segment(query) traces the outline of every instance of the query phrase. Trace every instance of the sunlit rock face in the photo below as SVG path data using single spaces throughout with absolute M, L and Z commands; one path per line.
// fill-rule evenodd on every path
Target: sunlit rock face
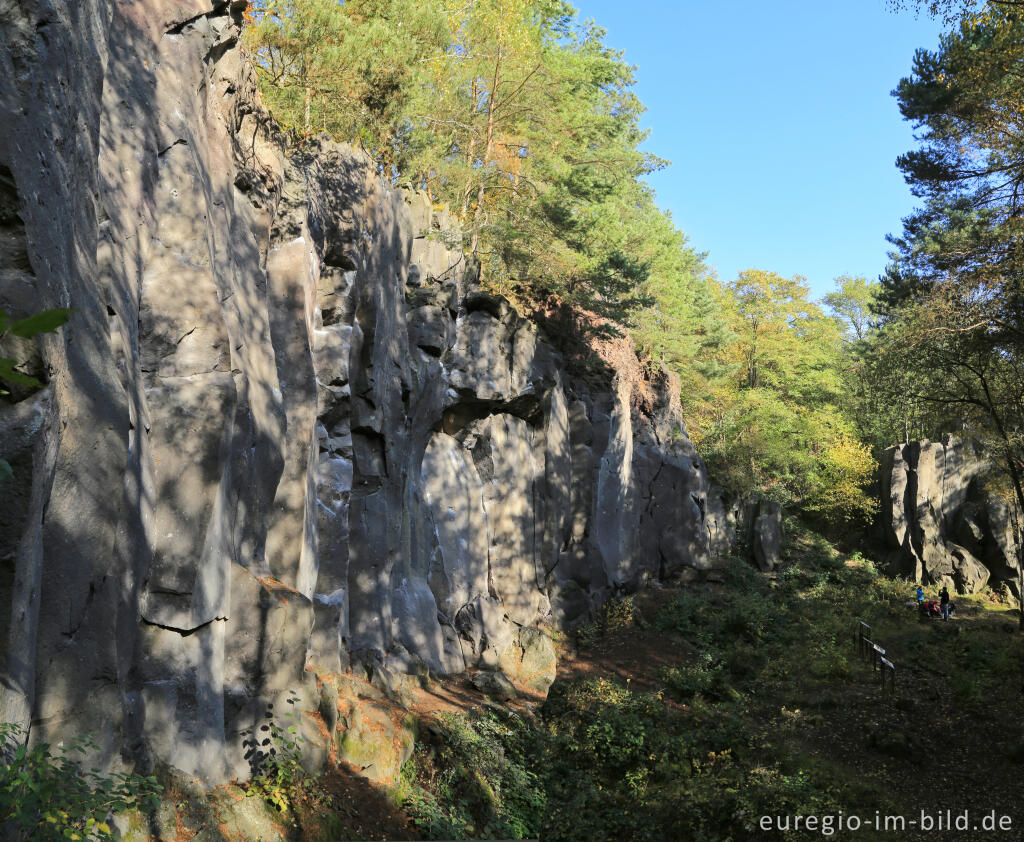
M 1001 489 L 988 457 L 976 443 L 948 436 L 942 442 L 916 441 L 889 449 L 882 460 L 880 527 L 894 567 L 902 574 L 918 582 L 947 585 L 961 593 L 973 593 L 987 586 L 1007 590 L 1012 597 L 1019 600 L 1019 572 L 1013 535 L 1014 507 L 1009 489 Z
M 238 46 L 239 2 L 25 2 L 0 22 L 0 127 L 0 306 L 17 317 L 58 305 L 74 309 L 68 326 L 22 352 L 50 384 L 41 394 L 12 396 L 0 409 L 0 456 L 15 466 L 16 478 L 0 487 L 0 631 L 6 640 L 0 686 L 0 718 L 32 727 L 33 739 L 57 740 L 88 731 L 100 739 L 104 764 L 166 762 L 211 783 L 246 776 L 245 733 L 294 693 L 301 709 L 333 722 L 342 706 L 326 677 L 350 672 L 394 684 L 399 677 L 523 663 L 549 683 L 547 651 L 525 628 L 584 621 L 610 594 L 704 568 L 729 542 L 709 518 L 707 474 L 685 435 L 675 380 L 659 376 L 646 409 L 629 400 L 634 385 L 616 374 L 602 389 L 574 381 L 543 332 L 479 286 L 476 267 L 465 260 L 449 213 L 435 210 L 425 195 L 384 185 L 366 156 L 325 140 L 290 154 L 258 101 L 253 71 Z

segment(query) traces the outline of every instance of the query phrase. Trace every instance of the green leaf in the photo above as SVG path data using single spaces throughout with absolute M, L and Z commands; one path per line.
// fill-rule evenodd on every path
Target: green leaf
M 25 338 L 31 338 L 41 333 L 53 332 L 66 323 L 71 313 L 71 309 L 61 308 L 46 310 L 28 317 L 15 321 L 10 327 L 10 332 L 17 336 Z
M 14 479 L 14 473 L 9 463 L 2 459 L 0 459 L 0 483 Z
M 24 386 L 32 388 L 40 388 L 43 384 L 37 379 L 23 373 L 15 368 L 15 361 L 7 358 L 0 358 L 0 379 L 4 380 L 12 384 Z

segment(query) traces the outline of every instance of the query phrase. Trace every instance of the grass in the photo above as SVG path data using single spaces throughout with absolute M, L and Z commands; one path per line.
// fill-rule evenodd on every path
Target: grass
M 684 838 L 693 840 L 804 839 L 795 831 L 766 837 L 755 822 L 763 814 L 909 814 L 964 801 L 985 790 L 985 781 L 1019 779 L 1024 733 L 999 740 L 1006 749 L 996 756 L 986 748 L 979 721 L 1018 727 L 1023 646 L 1003 605 L 986 597 L 961 598 L 961 619 L 951 624 L 922 621 L 906 605 L 916 583 L 882 576 L 873 562 L 859 553 L 841 554 L 822 536 L 794 527 L 786 566 L 768 578 L 737 559 L 726 568 L 724 584 L 679 589 L 666 600 L 646 593 L 606 607 L 599 621 L 581 634 L 581 651 L 620 636 L 636 641 L 658 639 L 668 651 L 681 652 L 678 663 L 657 666 L 652 680 L 657 689 L 640 689 L 609 676 L 559 681 L 546 702 L 536 741 L 544 747 L 536 770 L 545 777 L 547 802 L 541 836 L 551 840 Z M 900 690 L 894 698 L 881 695 L 876 675 L 857 655 L 852 636 L 860 619 L 868 623 L 900 667 Z M 959 759 L 954 772 L 945 767 L 937 743 Z M 856 839 L 875 838 L 865 829 Z M 1006 808 L 1017 803 L 1007 794 Z

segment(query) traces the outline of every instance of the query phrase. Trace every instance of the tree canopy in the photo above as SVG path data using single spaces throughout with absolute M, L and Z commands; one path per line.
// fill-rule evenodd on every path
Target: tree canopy
M 720 313 L 730 326 L 729 337 L 718 346 L 719 373 L 700 400 L 687 403 L 692 436 L 707 460 L 714 478 L 739 494 L 757 490 L 836 526 L 865 520 L 875 507 L 862 488 L 869 482 L 876 464 L 870 449 L 860 441 L 847 395 L 851 392 L 852 370 L 843 321 L 812 301 L 806 280 L 800 277 L 785 278 L 771 272 L 751 268 L 721 288 Z M 838 305 L 843 286 L 832 297 Z
M 657 205 L 643 177 L 667 163 L 641 150 L 646 134 L 638 124 L 644 109 L 633 92 L 634 68 L 604 42 L 604 31 L 591 22 L 581 22 L 572 6 L 559 0 L 261 0 L 251 7 L 247 37 L 271 112 L 297 140 L 323 130 L 338 139 L 358 143 L 374 157 L 386 178 L 420 187 L 458 214 L 469 250 L 480 258 L 488 283 L 514 300 L 538 301 L 552 295 L 625 326 L 638 326 L 638 338 L 660 353 L 679 359 L 700 343 L 684 335 L 697 312 L 683 302 L 706 297 L 707 271 L 701 258 Z
M 390 182 L 413 185 L 459 216 L 466 250 L 479 258 L 485 283 L 525 309 L 552 301 L 595 315 L 595 323 L 629 330 L 643 353 L 677 371 L 685 385 L 682 398 L 692 432 L 725 485 L 738 493 L 760 491 L 837 522 L 864 517 L 871 508 L 861 488 L 874 467 L 850 395 L 858 375 L 854 345 L 865 342 L 870 297 L 867 282 L 849 278 L 826 303 L 833 316 L 811 301 L 806 281 L 752 269 L 723 285 L 657 202 L 644 177 L 668 163 L 643 150 L 642 105 L 633 91 L 634 69 L 605 40 L 605 31 L 561 0 L 259 0 L 250 7 L 247 37 L 268 106 L 296 143 L 320 131 L 364 147 Z
M 921 146 L 900 157 L 898 164 L 923 206 L 904 220 L 902 236 L 891 238 L 895 247 L 877 306 L 881 326 L 872 353 L 880 389 L 915 412 L 916 434 L 934 437 L 948 431 L 969 435 L 985 443 L 1020 512 L 1024 509 L 1024 198 L 1024 80 L 1024 3 L 992 0 L 986 3 L 938 4 L 956 24 L 934 51 L 922 50 L 915 55 L 911 74 L 894 91 L 904 117 L 914 124 Z

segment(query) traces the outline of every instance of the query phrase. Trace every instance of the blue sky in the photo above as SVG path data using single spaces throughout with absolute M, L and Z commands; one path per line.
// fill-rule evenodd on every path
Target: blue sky
M 638 66 L 636 92 L 648 109 L 643 122 L 652 131 L 647 150 L 673 162 L 671 167 L 649 177 L 660 203 L 726 282 L 750 266 L 808 278 L 816 298 L 831 290 L 833 278 L 846 273 L 876 278 L 887 263 L 886 233 L 896 233 L 915 202 L 894 164 L 896 157 L 914 146 L 912 128 L 902 120 L 891 91 L 909 71 L 916 47 L 936 48 L 942 26 L 925 16 L 891 12 L 884 0 L 782 0 L 775 2 L 697 0 L 575 0 L 582 19 L 591 18 L 607 30 L 606 44 L 624 51 L 628 61 Z

